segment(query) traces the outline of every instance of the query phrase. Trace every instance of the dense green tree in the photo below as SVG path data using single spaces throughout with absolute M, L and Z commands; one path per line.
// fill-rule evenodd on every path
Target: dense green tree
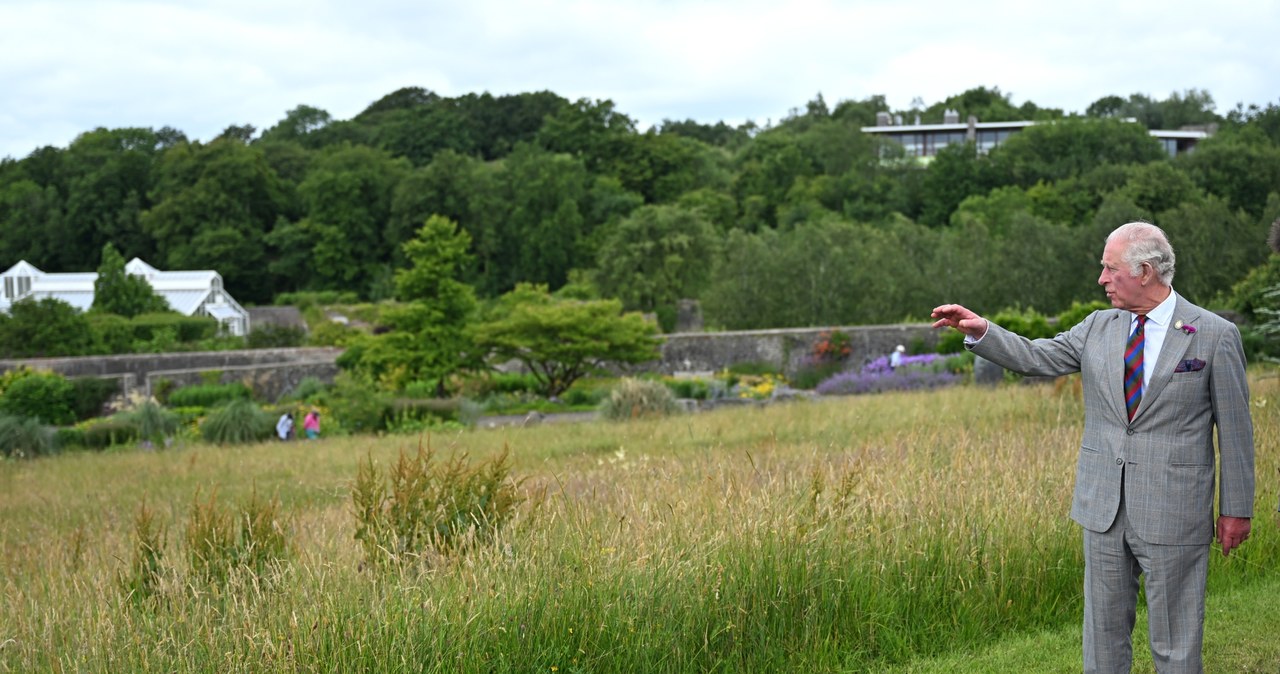
M 659 358 L 657 327 L 636 313 L 623 313 L 619 300 L 579 300 L 559 298 L 551 295 L 545 286 L 522 284 L 501 298 L 485 319 L 470 327 L 470 334 L 480 351 L 498 362 L 519 360 L 537 380 L 544 395 L 555 396 L 565 391 L 578 379 L 611 364 L 638 364 Z
M 981 122 L 996 122 L 1029 120 L 1038 121 L 1060 118 L 1063 111 L 1056 109 L 1041 108 L 1029 102 L 1021 106 L 1014 106 L 1009 95 L 1000 91 L 998 87 L 976 87 L 957 95 L 951 96 L 926 108 L 922 114 L 922 122 L 933 124 L 942 123 L 945 109 L 958 112 L 961 123 L 966 121 L 969 116 L 974 116 Z
M 93 337 L 87 320 L 81 312 L 65 302 L 50 297 L 38 300 L 26 299 L 13 304 L 8 315 L 0 314 L 0 358 L 32 358 L 88 355 L 93 349 Z
M 949 222 L 957 206 L 969 196 L 985 194 L 992 186 L 987 159 L 979 155 L 975 143 L 963 143 L 949 145 L 938 152 L 924 172 L 920 221 L 934 227 L 944 226 Z
M 146 278 L 126 273 L 126 262 L 114 245 L 109 243 L 103 246 L 101 259 L 94 285 L 94 298 L 91 311 L 114 314 L 129 318 L 141 314 L 171 311 L 168 301 L 157 295 Z
M 908 243 L 892 228 L 852 223 L 827 215 L 787 230 L 765 230 L 755 233 L 732 231 L 714 268 L 710 285 L 703 297 L 703 312 L 709 324 L 727 329 L 751 329 L 893 322 L 909 315 L 919 315 L 926 300 L 919 294 L 927 277 L 915 255 L 931 248 L 925 229 L 911 229 Z
M 307 226 L 303 228 L 309 238 L 313 285 L 310 289 L 337 290 L 353 290 L 368 298 L 375 284 L 392 257 L 392 246 L 385 236 L 396 186 L 411 172 L 406 160 L 392 158 L 388 153 L 365 147 L 341 145 L 327 148 L 320 152 L 306 178 L 297 188 L 307 213 Z M 290 234 L 289 239 L 295 240 L 302 238 Z
M 1177 257 L 1177 270 L 1174 287 L 1190 300 L 1199 304 L 1208 304 L 1221 294 L 1225 295 L 1255 267 L 1265 263 L 1269 252 L 1266 246 L 1268 227 L 1242 211 L 1232 209 L 1226 201 L 1212 195 L 1202 200 L 1183 202 L 1171 209 L 1158 213 L 1152 221 L 1167 232 Z
M 1035 125 L 1013 135 L 990 153 L 992 185 L 1009 184 L 1029 187 L 1041 181 L 1055 181 L 1083 175 L 1100 166 L 1108 164 L 1138 164 L 1167 159 L 1160 145 L 1141 125 L 1110 119 L 1096 120 L 1068 119 L 1055 122 Z
M 224 138 L 206 144 L 184 143 L 166 150 L 157 167 L 158 180 L 154 193 L 156 206 L 142 214 L 141 221 L 146 232 L 156 240 L 157 258 L 152 264 L 169 269 L 215 269 L 221 275 L 228 290 L 243 302 L 267 302 L 275 292 L 267 268 L 266 235 L 285 211 L 288 201 L 280 181 L 266 161 L 261 150 L 234 139 Z
M 439 396 L 447 393 L 446 376 L 473 365 L 474 351 L 465 330 L 477 306 L 474 289 L 458 280 L 468 261 L 469 238 L 453 221 L 433 215 L 418 231 L 415 237 L 404 244 L 405 254 L 410 262 L 409 268 L 398 270 L 395 276 L 396 294 L 401 303 L 386 312 L 387 331 L 361 339 L 349 348 L 341 362 L 344 367 L 359 372 L 394 392 L 415 381 L 435 382 Z
M 41 268 L 49 269 L 51 265 L 57 265 L 59 252 L 65 243 L 56 237 L 62 230 L 62 200 L 55 186 L 42 186 L 30 179 L 21 178 L 0 186 L 0 229 L 4 234 L 0 238 L 0 266 L 20 260 L 25 260 Z
M 644 206 L 609 228 L 598 252 L 596 282 L 603 296 L 621 299 L 624 309 L 657 313 L 664 330 L 673 328 L 677 300 L 696 297 L 710 278 L 710 265 L 717 252 L 718 238 L 712 225 L 696 212 L 673 206 Z
M 300 105 L 287 112 L 285 118 L 274 126 L 264 131 L 259 140 L 263 142 L 295 142 L 305 144 L 308 136 L 323 129 L 333 121 L 332 117 L 327 111 L 307 105 Z
M 502 224 L 500 235 L 504 250 L 499 257 L 507 262 L 504 268 L 494 270 L 501 275 L 500 288 L 510 289 L 519 281 L 544 284 L 554 289 L 564 285 L 571 269 L 590 266 L 591 261 L 587 245 L 590 232 L 584 213 L 591 178 L 581 160 L 562 154 L 552 154 L 530 145 L 521 145 L 505 160 L 502 175 L 510 209 Z
M 504 265 L 502 235 L 507 207 L 500 178 L 500 167 L 448 150 L 437 153 L 428 165 L 415 170 L 397 185 L 393 198 L 386 236 L 389 241 L 401 244 L 410 239 L 425 220 L 436 214 L 456 222 L 471 237 L 473 262 L 464 272 L 465 278 L 484 294 L 496 296 L 498 292 L 494 287 Z M 403 250 L 392 259 L 398 266 L 403 262 Z
M 801 142 L 794 134 L 782 131 L 772 131 L 760 134 L 753 143 L 739 158 L 738 170 L 732 189 L 742 211 L 740 226 L 750 231 L 777 226 L 777 210 L 786 200 L 796 180 L 818 174 L 819 170 Z
M 45 261 L 48 268 L 67 271 L 87 268 L 106 242 L 114 242 L 126 256 L 149 258 L 154 254 L 154 244 L 141 225 L 140 214 L 151 206 L 150 194 L 154 184 L 154 167 L 159 157 L 180 135 L 175 132 L 135 128 L 110 129 L 99 128 L 76 138 L 62 155 L 55 184 L 64 197 L 63 214 L 50 226 L 50 236 L 60 243 L 52 258 Z
M 745 126 L 733 127 L 722 121 L 712 124 L 703 124 L 691 119 L 680 121 L 665 119 L 659 125 L 659 134 L 674 134 L 698 140 L 708 145 L 734 150 L 741 147 L 751 140 L 751 131 Z
M 1280 191 L 1280 146 L 1271 142 L 1261 129 L 1254 125 L 1237 129 L 1228 129 L 1199 143 L 1194 152 L 1177 158 L 1176 164 L 1189 175 L 1194 182 L 1206 191 L 1223 197 L 1233 209 L 1242 209 L 1256 217 L 1260 215 L 1270 193 Z

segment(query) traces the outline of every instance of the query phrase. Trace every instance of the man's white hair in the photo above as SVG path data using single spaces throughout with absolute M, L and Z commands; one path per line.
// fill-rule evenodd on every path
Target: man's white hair
M 1162 229 L 1151 223 L 1137 221 L 1124 224 L 1113 231 L 1107 238 L 1108 243 L 1114 240 L 1127 242 L 1122 258 L 1129 269 L 1130 276 L 1139 276 L 1142 263 L 1149 263 L 1163 286 L 1171 286 L 1175 271 L 1175 254 L 1166 234 Z

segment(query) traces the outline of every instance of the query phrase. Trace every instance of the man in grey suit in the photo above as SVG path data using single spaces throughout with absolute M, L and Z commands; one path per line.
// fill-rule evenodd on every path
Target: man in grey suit
M 1083 527 L 1085 556 L 1083 650 L 1085 672 L 1130 672 L 1139 575 L 1145 574 L 1150 648 L 1158 673 L 1202 672 L 1204 601 L 1210 546 L 1215 536 L 1225 556 L 1249 536 L 1254 496 L 1254 444 L 1243 348 L 1235 325 L 1187 301 L 1171 289 L 1176 258 L 1164 232 L 1149 222 L 1121 225 L 1106 238 L 1099 280 L 1114 309 L 1098 311 L 1052 339 L 1031 340 L 1012 334 L 960 305 L 942 305 L 933 310 L 934 327 L 952 327 L 964 333 L 967 348 L 987 359 L 1024 374 L 1050 376 L 1081 372 L 1086 422 L 1078 459 L 1071 517 Z M 1215 426 L 1220 466 L 1216 528 L 1214 518 Z

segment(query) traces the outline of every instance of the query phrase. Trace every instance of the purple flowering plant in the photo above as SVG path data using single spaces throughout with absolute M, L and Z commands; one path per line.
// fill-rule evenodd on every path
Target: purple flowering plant
M 927 390 L 955 384 L 961 382 L 961 377 L 948 368 L 948 358 L 936 353 L 904 356 L 896 369 L 890 367 L 888 355 L 867 362 L 861 369 L 841 372 L 830 377 L 818 384 L 814 391 L 823 395 L 842 395 L 876 393 L 899 390 Z

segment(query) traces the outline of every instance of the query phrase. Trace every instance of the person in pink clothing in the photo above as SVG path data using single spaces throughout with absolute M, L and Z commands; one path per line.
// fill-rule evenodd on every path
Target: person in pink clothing
M 303 427 L 306 435 L 308 439 L 315 439 L 319 437 L 320 431 L 319 411 L 313 410 L 305 416 Z

